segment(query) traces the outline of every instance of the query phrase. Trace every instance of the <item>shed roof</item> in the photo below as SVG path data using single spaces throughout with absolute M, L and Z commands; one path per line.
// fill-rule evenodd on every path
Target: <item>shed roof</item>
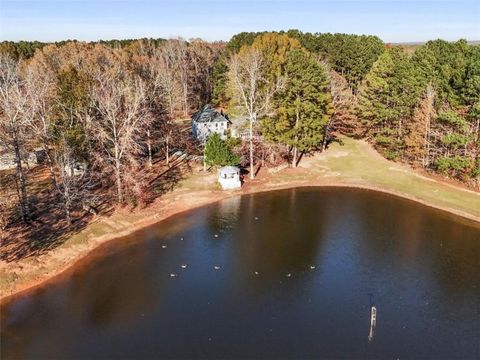
M 211 104 L 208 104 L 203 107 L 203 109 L 193 114 L 192 119 L 193 121 L 198 122 L 221 122 L 228 121 L 228 120 L 225 115 L 224 115 L 217 111 L 215 109 Z
M 221 168 L 220 169 L 220 173 L 223 174 L 228 174 L 237 173 L 241 170 L 237 167 L 233 166 L 226 166 Z

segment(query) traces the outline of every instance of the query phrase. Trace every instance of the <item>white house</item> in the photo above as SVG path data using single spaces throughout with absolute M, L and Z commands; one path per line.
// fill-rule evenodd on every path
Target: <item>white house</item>
M 230 123 L 227 116 L 221 112 L 216 111 L 212 105 L 208 104 L 203 107 L 203 109 L 193 114 L 192 119 L 192 132 L 193 136 L 201 142 L 205 143 L 209 136 L 214 133 L 218 133 L 222 139 L 227 139 L 228 127 Z
M 241 188 L 240 169 L 236 167 L 232 166 L 226 166 L 221 168 L 220 167 L 218 181 L 224 190 Z

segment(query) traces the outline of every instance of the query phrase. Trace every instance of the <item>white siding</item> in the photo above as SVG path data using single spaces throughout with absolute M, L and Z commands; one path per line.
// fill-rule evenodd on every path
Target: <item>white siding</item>
M 202 122 L 198 123 L 193 120 L 192 127 L 192 133 L 195 138 L 204 143 L 210 135 L 214 133 L 218 133 L 224 141 L 227 137 L 227 127 L 228 129 L 227 121 L 221 122 Z

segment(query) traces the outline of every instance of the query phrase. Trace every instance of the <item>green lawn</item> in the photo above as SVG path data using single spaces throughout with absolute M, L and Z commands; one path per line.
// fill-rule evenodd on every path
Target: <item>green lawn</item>
M 458 187 L 439 182 L 418 174 L 407 166 L 387 160 L 373 150 L 367 143 L 347 138 L 342 138 L 343 144 L 334 143 L 327 152 L 319 156 L 305 159 L 305 165 L 299 164 L 310 169 L 308 177 L 316 176 L 319 181 L 327 179 L 336 180 L 342 183 L 377 187 L 400 194 L 406 195 L 439 207 L 449 208 L 480 218 L 480 193 L 463 189 Z

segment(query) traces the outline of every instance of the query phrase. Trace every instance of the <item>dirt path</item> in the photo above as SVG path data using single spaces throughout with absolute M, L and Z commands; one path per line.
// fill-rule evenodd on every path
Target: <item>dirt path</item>
M 240 191 L 221 191 L 216 183 L 216 174 L 206 174 L 196 169 L 173 190 L 162 196 L 145 209 L 138 209 L 132 212 L 127 209 L 119 209 L 109 216 L 99 217 L 78 233 L 68 238 L 64 243 L 45 254 L 12 262 L 0 261 L 0 298 L 3 302 L 11 300 L 16 295 L 69 275 L 75 269 L 89 261 L 89 254 L 99 253 L 94 251 L 110 240 L 125 236 L 142 228 L 158 222 L 176 214 L 230 197 L 245 194 L 302 186 L 346 186 L 381 191 L 413 200 L 432 207 L 450 212 L 475 222 L 480 225 L 480 193 L 449 184 L 418 174 L 408 167 L 386 160 L 377 153 L 365 142 L 346 139 L 343 145 L 334 144 L 326 153 L 304 158 L 297 169 L 261 170 L 256 180 L 246 182 Z

